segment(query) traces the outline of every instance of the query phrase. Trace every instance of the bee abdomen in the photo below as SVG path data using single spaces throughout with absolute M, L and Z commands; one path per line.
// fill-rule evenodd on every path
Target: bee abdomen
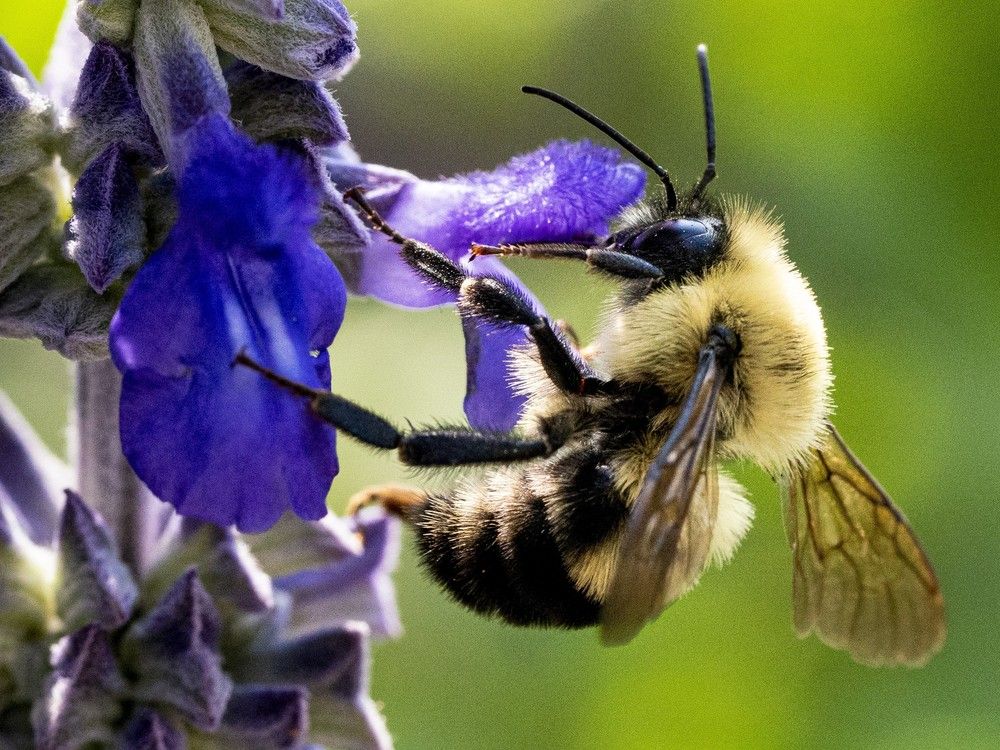
M 544 499 L 531 494 L 523 478 L 514 478 L 503 499 L 493 498 L 484 486 L 477 497 L 461 497 L 475 492 L 471 489 L 448 495 L 430 495 L 423 509 L 413 516 L 420 550 L 424 562 L 434 576 L 457 601 L 482 614 L 499 617 L 516 625 L 567 627 L 584 627 L 598 622 L 599 603 L 582 592 L 572 580 L 554 530 L 547 516 Z
M 446 495 L 432 495 L 413 517 L 423 560 L 434 576 L 459 602 L 482 614 L 496 616 L 515 624 L 582 628 L 597 622 L 600 606 L 590 579 L 593 569 L 581 575 L 579 560 L 589 551 L 600 547 L 622 528 L 629 508 L 613 486 L 609 470 L 594 452 L 576 449 L 515 472 L 498 473 L 479 484 L 465 486 Z

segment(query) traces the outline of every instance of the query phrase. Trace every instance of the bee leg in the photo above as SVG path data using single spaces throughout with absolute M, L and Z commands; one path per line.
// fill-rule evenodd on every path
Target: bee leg
M 410 266 L 428 281 L 439 288 L 457 294 L 459 314 L 479 317 L 501 326 L 526 326 L 536 344 L 545 371 L 556 385 L 567 392 L 582 395 L 595 395 L 613 390 L 614 384 L 598 377 L 580 357 L 573 346 L 557 333 L 549 319 L 539 314 L 523 294 L 499 278 L 471 276 L 460 266 L 431 246 L 407 238 L 387 224 L 365 198 L 361 189 L 356 188 L 346 191 L 344 198 L 355 202 L 373 226 L 401 246 L 401 255 Z
M 561 445 L 561 440 L 549 436 L 525 437 L 513 434 L 484 432 L 465 427 L 442 427 L 401 432 L 387 420 L 371 411 L 335 394 L 290 380 L 256 362 L 244 352 L 240 352 L 233 362 L 254 370 L 295 394 L 309 399 L 311 409 L 318 417 L 363 443 L 385 450 L 397 450 L 401 462 L 416 466 L 454 466 L 471 464 L 520 461 L 548 455 Z
M 386 484 L 366 488 L 353 495 L 348 501 L 346 515 L 355 515 L 365 508 L 374 505 L 380 505 L 388 512 L 406 520 L 417 510 L 425 505 L 427 497 L 426 493 L 418 489 L 396 484 Z
M 552 382 L 564 391 L 583 396 L 613 393 L 614 383 L 598 376 L 581 356 L 576 346 L 568 340 L 548 318 L 539 314 L 523 295 L 500 279 L 489 277 L 467 277 L 461 287 L 459 301 L 460 312 L 486 320 L 500 326 L 522 325 L 526 327 L 537 347 L 542 365 Z
M 629 253 L 584 244 L 566 243 L 523 243 L 517 244 L 495 246 L 472 244 L 471 251 L 474 257 L 491 255 L 500 256 L 516 256 L 530 258 L 561 259 L 584 260 L 589 268 L 613 277 L 629 279 L 658 279 L 664 275 L 663 270 L 657 266 Z

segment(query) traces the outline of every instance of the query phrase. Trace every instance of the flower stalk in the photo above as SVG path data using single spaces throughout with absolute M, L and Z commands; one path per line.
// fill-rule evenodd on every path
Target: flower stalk
M 123 453 L 119 435 L 119 405 L 122 377 L 109 359 L 77 363 L 74 394 L 75 410 L 75 464 L 80 492 L 103 518 L 110 530 L 123 561 L 139 573 L 145 572 L 158 524 L 162 521 L 162 505 L 149 491 L 130 467 Z

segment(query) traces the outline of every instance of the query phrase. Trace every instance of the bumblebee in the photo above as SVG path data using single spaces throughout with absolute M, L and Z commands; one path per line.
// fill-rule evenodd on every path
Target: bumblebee
M 596 340 L 584 350 L 500 279 L 472 276 L 432 247 L 400 235 L 383 221 L 356 189 L 347 193 L 372 225 L 395 241 L 407 262 L 432 285 L 458 294 L 458 312 L 501 326 L 523 326 L 530 334 L 532 348 L 516 352 L 516 380 L 528 403 L 515 433 L 499 435 L 462 427 L 400 431 L 387 420 L 341 397 L 292 383 L 241 355 L 240 360 L 308 399 L 317 415 L 365 444 L 396 452 L 404 464 L 425 467 L 488 464 L 486 472 L 463 480 L 444 493 L 390 485 L 371 488 L 352 498 L 352 507 L 380 503 L 412 524 L 423 564 L 456 600 L 480 613 L 526 626 L 599 627 L 605 644 L 622 644 L 693 586 L 710 563 L 728 561 L 751 524 L 753 510 L 742 487 L 719 466 L 726 459 L 751 459 L 776 478 L 781 488 L 793 561 L 794 625 L 800 636 L 812 633 L 866 665 L 921 665 L 942 646 L 945 632 L 942 595 L 935 573 L 907 521 L 830 424 L 832 377 L 823 320 L 812 290 L 786 255 L 782 226 L 772 214 L 742 199 L 710 197 L 705 190 L 715 175 L 715 125 L 706 49 L 698 47 L 707 135 L 708 166 L 692 189 L 678 196 L 667 170 L 612 127 L 559 94 L 528 86 L 523 90 L 559 103 L 601 130 L 658 175 L 663 194 L 625 211 L 612 235 L 596 245 L 540 244 L 471 247 L 473 254 L 575 259 L 621 283 Z

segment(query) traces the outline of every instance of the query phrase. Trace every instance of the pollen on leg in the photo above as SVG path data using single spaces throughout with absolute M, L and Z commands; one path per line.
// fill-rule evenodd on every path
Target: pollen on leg
M 380 505 L 388 512 L 405 519 L 411 515 L 413 510 L 423 505 L 428 495 L 424 491 L 403 485 L 393 484 L 386 484 L 363 489 L 351 497 L 348 502 L 346 511 L 348 515 L 356 514 L 365 508 L 374 505 Z

